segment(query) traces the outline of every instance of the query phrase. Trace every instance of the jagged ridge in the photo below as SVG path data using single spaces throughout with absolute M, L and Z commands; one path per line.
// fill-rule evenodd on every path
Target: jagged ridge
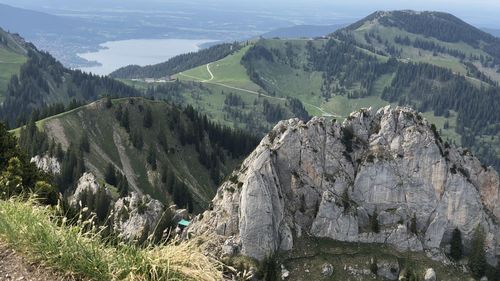
M 205 212 L 192 226 L 191 231 L 195 233 L 215 232 L 226 239 L 225 247 L 230 245 L 242 254 L 260 259 L 278 250 L 291 250 L 295 239 L 306 234 L 343 241 L 391 244 L 399 250 L 427 251 L 437 258 L 444 258 L 442 249 L 449 241 L 452 230 L 456 227 L 462 231 L 466 251 L 478 224 L 487 232 L 486 242 L 488 257 L 492 263 L 498 253 L 500 206 L 498 174 L 491 168 L 484 167 L 468 150 L 454 147 L 442 142 L 438 134 L 419 114 L 408 108 L 387 106 L 376 112 L 366 109 L 353 113 L 341 124 L 316 117 L 306 124 L 296 119 L 280 122 L 262 141 L 258 147 L 244 162 L 240 170 L 233 173 L 230 179 L 220 187 L 213 201 L 213 210 Z M 370 230 L 370 218 L 377 211 L 381 229 L 378 234 Z M 409 229 L 413 215 L 416 219 L 417 234 L 412 233 Z M 348 204 L 341 198 L 346 191 L 348 195 Z

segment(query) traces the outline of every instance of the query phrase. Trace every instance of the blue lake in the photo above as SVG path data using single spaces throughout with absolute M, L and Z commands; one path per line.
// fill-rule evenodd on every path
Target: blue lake
M 196 51 L 200 49 L 200 45 L 208 42 L 212 42 L 215 40 L 200 40 L 178 39 L 135 39 L 129 40 L 111 41 L 101 44 L 102 49 L 95 52 L 83 53 L 77 55 L 89 61 L 95 61 L 101 64 L 100 66 L 88 67 L 79 68 L 83 71 L 101 75 L 106 75 L 121 67 L 132 64 L 143 66 L 163 62 L 177 55 L 190 52 Z

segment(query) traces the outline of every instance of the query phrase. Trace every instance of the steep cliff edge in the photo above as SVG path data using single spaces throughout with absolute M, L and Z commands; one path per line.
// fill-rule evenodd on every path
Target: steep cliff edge
M 237 251 L 241 254 L 260 259 L 278 250 L 291 250 L 295 240 L 305 234 L 350 242 L 383 243 L 392 245 L 401 251 L 427 251 L 438 257 L 449 243 L 452 231 L 457 228 L 461 231 L 466 252 L 477 226 L 482 227 L 486 234 L 486 244 L 489 261 L 493 263 L 500 252 L 500 191 L 498 174 L 492 169 L 484 167 L 467 149 L 456 148 L 443 142 L 433 127 L 416 112 L 408 108 L 387 106 L 376 112 L 368 108 L 353 113 L 341 124 L 316 117 L 307 123 L 295 119 L 279 122 L 256 149 L 218 190 L 211 209 L 198 217 L 189 229 L 195 234 L 214 232 L 226 241 L 221 249 L 232 247 L 229 252 Z M 373 230 L 374 216 L 380 228 L 378 232 Z

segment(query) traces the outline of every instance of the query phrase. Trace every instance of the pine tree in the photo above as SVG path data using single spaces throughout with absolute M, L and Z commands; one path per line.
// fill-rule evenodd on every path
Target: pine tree
M 157 138 L 159 144 L 163 149 L 165 153 L 168 153 L 168 145 L 167 138 L 163 129 L 160 129 L 160 133 L 159 131 Z
M 90 143 L 89 138 L 87 134 L 88 133 L 83 133 L 83 134 L 80 140 L 80 150 L 83 152 L 89 153 L 90 151 Z
M 152 170 L 156 170 L 157 168 L 156 152 L 154 148 L 154 144 L 150 145 L 149 153 L 148 154 L 147 161 L 151 166 Z
M 450 249 L 450 256 L 453 260 L 457 261 L 461 259 L 462 257 L 462 242 L 461 233 L 459 229 L 455 228 L 452 234 L 452 236 L 450 244 L 451 248 Z
M 129 189 L 129 187 L 128 182 L 126 176 L 119 174 L 118 182 L 118 186 L 117 186 L 120 197 L 124 197 L 128 195 Z
M 379 224 L 378 217 L 377 209 L 375 209 L 371 217 L 370 218 L 370 222 L 371 230 L 376 233 L 378 233 L 380 232 L 380 228 Z
M 167 183 L 168 172 L 168 168 L 166 164 L 162 164 L 161 181 L 161 182 L 165 184 L 166 183 Z
M 18 157 L 13 157 L 9 159 L 8 164 L 6 168 L 0 175 L 0 197 L 5 199 L 15 195 L 21 194 L 24 190 L 22 183 L 22 171 L 21 162 Z
M 485 250 L 485 235 L 484 231 L 481 226 L 478 226 L 475 231 L 472 243 L 471 251 L 469 257 L 469 268 L 474 277 L 479 278 L 483 277 L 485 274 L 487 265 L 486 261 Z
M 416 215 L 414 213 L 410 223 L 410 231 L 414 234 L 418 234 L 417 223 Z
M 141 132 L 140 131 L 136 131 L 134 130 L 130 135 L 130 139 L 134 147 L 140 150 L 142 150 L 144 143 L 143 136 Z
M 129 110 L 127 109 L 125 109 L 121 115 L 120 124 L 127 132 L 130 132 L 129 115 Z
M 348 190 L 348 188 L 346 188 L 343 192 L 341 197 L 342 205 L 344 208 L 344 213 L 347 213 L 349 211 L 350 207 L 350 200 Z
M 143 126 L 146 128 L 151 128 L 153 123 L 153 120 L 152 111 L 150 107 L 147 107 L 143 118 Z
M 108 109 L 112 107 L 112 102 L 110 97 L 108 96 L 107 95 L 105 105 Z
M 108 163 L 105 174 L 105 181 L 109 184 L 115 186 L 117 185 L 117 178 L 116 171 L 113 164 L 112 163 Z
M 35 187 L 34 192 L 41 201 L 42 203 L 50 205 L 54 205 L 57 204 L 57 193 L 54 187 L 50 184 L 45 181 L 38 181 L 35 185 Z
M 110 205 L 112 200 L 110 196 L 106 192 L 105 188 L 101 187 L 96 192 L 94 196 L 95 196 L 94 203 L 94 210 L 99 221 L 102 222 L 106 219 L 109 213 Z
M 63 151 L 61 143 L 59 143 L 57 144 L 56 153 L 56 158 L 60 161 L 62 161 L 64 157 L 64 151 Z

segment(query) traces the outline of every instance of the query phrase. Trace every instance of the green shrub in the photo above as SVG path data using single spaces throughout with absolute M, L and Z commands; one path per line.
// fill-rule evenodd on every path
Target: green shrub
M 378 219 L 378 214 L 377 209 L 375 209 L 372 215 L 371 217 L 370 215 L 370 226 L 372 231 L 376 233 L 379 233 L 380 231 L 380 227 Z

